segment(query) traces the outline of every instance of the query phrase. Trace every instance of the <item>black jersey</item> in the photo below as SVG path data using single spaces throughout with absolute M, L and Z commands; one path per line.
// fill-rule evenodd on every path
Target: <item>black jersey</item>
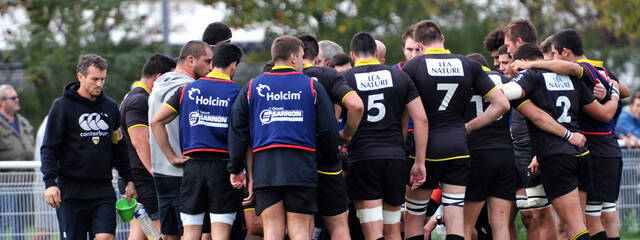
M 590 153 L 595 156 L 606 157 L 621 157 L 621 153 L 620 148 L 617 142 L 617 138 L 612 131 L 618 116 L 622 109 L 622 105 L 618 103 L 618 109 L 614 118 L 608 123 L 603 123 L 594 119 L 584 112 L 581 111 L 579 117 L 579 122 L 582 132 L 587 139 L 587 145 L 590 149 Z M 603 78 L 608 77 L 615 81 L 618 81 L 617 77 L 606 69 L 601 61 L 597 61 L 582 59 L 577 61 L 582 67 L 582 73 L 580 78 L 585 84 L 588 90 L 592 92 L 597 82 Z M 610 92 L 608 87 L 606 84 L 607 90 L 607 94 L 604 99 L 600 101 L 603 104 L 611 98 Z M 593 129 L 602 128 L 606 128 L 607 124 L 609 126 L 608 131 L 598 131 Z
M 482 128 L 475 130 L 467 136 L 468 146 L 470 151 L 485 149 L 495 149 L 512 148 L 511 139 L 509 129 L 509 120 L 511 112 L 510 110 L 500 117 L 494 122 Z M 483 113 L 489 105 L 489 102 L 485 100 L 479 95 L 473 95 L 470 102 L 467 106 L 466 114 L 465 118 L 467 122 L 473 119 Z M 493 82 L 499 84 L 506 83 L 511 80 L 502 74 L 485 69 L 488 75 Z
M 447 50 L 441 49 L 430 49 L 422 56 L 414 58 L 403 66 L 403 71 L 407 72 L 414 82 L 419 92 L 429 120 L 429 139 L 427 149 L 427 161 L 442 161 L 469 157 L 466 138 L 465 121 L 465 110 L 474 94 L 485 97 L 496 88 L 494 83 L 490 80 L 487 74 L 478 63 L 462 55 L 452 54 Z
M 135 127 L 143 127 L 148 128 L 148 98 L 150 92 L 148 86 L 141 82 L 136 82 L 134 87 L 130 92 L 126 94 L 120 106 L 120 121 L 124 138 L 127 144 L 129 151 L 128 150 L 129 162 L 131 167 L 132 179 L 137 181 L 152 180 L 152 176 L 142 163 L 138 155 L 136 150 L 131 141 L 128 131 Z
M 548 71 L 537 69 L 530 69 L 519 72 L 514 78 L 513 81 L 520 85 L 526 94 L 526 97 L 516 102 L 519 108 L 525 101 L 530 101 L 553 117 L 559 123 L 569 130 L 573 132 L 579 131 L 578 118 L 579 112 L 582 107 L 595 101 L 595 97 L 588 90 L 584 83 L 565 75 L 561 75 Z M 556 155 L 570 155 L 579 156 L 588 153 L 588 149 L 586 146 L 581 148 L 575 146 L 557 136 L 542 130 L 535 126 L 531 121 L 527 120 L 534 152 L 539 158 L 547 158 Z
M 349 162 L 371 159 L 394 159 L 401 160 L 406 159 L 403 143 L 401 120 L 403 112 L 407 104 L 418 97 L 418 92 L 408 76 L 404 73 L 389 66 L 383 65 L 376 61 L 360 61 L 351 69 L 344 73 L 345 79 L 350 86 L 356 91 L 363 101 L 365 110 L 357 130 L 349 144 Z
M 327 67 L 305 66 L 303 73 L 308 76 L 316 78 L 323 86 L 332 100 L 336 104 L 342 104 L 346 96 L 355 92 L 344 80 L 344 78 L 341 73 L 337 72 L 335 69 Z

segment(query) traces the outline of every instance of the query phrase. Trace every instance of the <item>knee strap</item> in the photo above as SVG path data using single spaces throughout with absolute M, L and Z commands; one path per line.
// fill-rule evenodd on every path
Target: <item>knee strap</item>
M 603 202 L 602 212 L 606 212 L 608 213 L 612 212 L 616 212 L 616 203 L 607 202 Z
M 357 218 L 359 219 L 360 223 L 365 223 L 378 221 L 383 220 L 383 213 L 382 206 L 376 206 L 378 207 L 371 208 L 357 209 L 356 212 Z
M 516 195 L 516 206 L 520 212 L 521 211 L 529 210 L 528 202 L 527 200 L 527 196 L 523 195 Z
M 205 213 L 196 214 L 192 214 L 182 213 L 181 211 L 180 216 L 183 226 L 200 225 L 202 225 L 204 220 L 204 215 Z
M 395 224 L 400 222 L 401 218 L 401 210 L 390 211 L 384 210 L 382 212 L 383 220 L 383 224 Z
M 405 206 L 408 213 L 412 215 L 425 215 L 427 210 L 427 204 L 429 200 L 418 200 L 407 198 L 406 197 L 406 201 Z
M 210 213 L 210 222 L 211 224 L 216 223 L 224 223 L 229 225 L 233 225 L 233 221 L 234 222 L 236 217 L 236 213 L 234 212 L 235 213 L 230 213 L 218 214 Z
M 540 184 L 533 187 L 526 188 L 525 190 L 527 195 L 527 199 L 528 205 L 531 208 L 540 208 L 544 207 L 549 203 L 543 186 L 544 185 Z
M 446 207 L 447 206 L 463 207 L 464 206 L 464 202 L 465 194 L 463 193 L 459 194 L 449 193 L 443 192 L 442 199 L 442 205 Z
M 594 201 L 588 201 L 586 204 L 585 213 L 586 215 L 593 216 L 600 216 L 603 208 L 603 204 L 602 202 Z

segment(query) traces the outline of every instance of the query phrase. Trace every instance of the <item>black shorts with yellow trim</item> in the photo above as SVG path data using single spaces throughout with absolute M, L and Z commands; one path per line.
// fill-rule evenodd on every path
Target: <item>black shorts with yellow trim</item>
M 556 155 L 542 158 L 538 158 L 542 182 L 548 199 L 551 201 L 568 193 L 577 188 L 581 191 L 585 191 L 588 192 L 592 190 L 590 176 L 589 157 L 590 159 L 589 151 L 578 155 Z
M 335 171 L 325 171 L 317 170 L 318 174 L 317 191 L 317 195 L 318 213 L 323 216 L 334 216 L 342 213 L 348 210 L 349 206 L 349 199 L 347 192 L 346 182 L 343 176 L 343 170 Z
M 484 149 L 471 152 L 471 164 L 469 177 L 465 195 L 465 200 L 474 201 L 483 201 L 490 197 L 494 197 L 515 202 L 515 194 L 519 184 L 517 170 L 515 166 L 513 150 L 510 148 L 504 148 L 502 149 Z
M 462 155 L 439 159 L 426 159 L 425 164 L 427 175 L 425 183 L 420 186 L 421 189 L 435 189 L 439 187 L 440 183 L 462 186 L 466 186 L 469 176 L 471 163 L 470 160 L 470 155 Z

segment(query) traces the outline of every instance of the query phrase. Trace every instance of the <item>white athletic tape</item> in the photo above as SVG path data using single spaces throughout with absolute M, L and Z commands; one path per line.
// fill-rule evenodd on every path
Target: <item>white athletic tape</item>
M 516 205 L 518 209 L 518 210 L 522 211 L 524 210 L 528 210 L 529 206 L 528 208 L 527 196 L 523 195 L 516 195 Z
M 607 213 L 616 212 L 616 203 L 604 202 L 603 204 L 602 211 Z
M 383 219 L 383 224 L 395 224 L 400 222 L 401 218 L 401 212 L 400 210 L 392 211 L 388 211 L 384 210 L 382 211 Z
M 585 214 L 591 216 L 600 216 L 603 208 L 603 204 L 602 202 L 598 202 L 590 201 L 586 203 Z
M 527 188 L 525 189 L 527 196 L 528 207 L 531 208 L 538 208 L 546 206 L 548 202 L 544 188 L 542 184 L 540 184 L 533 187 Z
M 180 217 L 182 221 L 183 226 L 200 225 L 202 225 L 204 220 L 204 215 L 205 213 L 196 214 L 192 214 L 180 213 Z
M 522 95 L 522 89 L 520 85 L 514 82 L 508 82 L 508 83 L 501 85 L 501 89 L 503 90 L 504 94 L 507 98 L 507 99 L 512 100 L 519 99 Z
M 229 225 L 233 225 L 233 221 L 234 222 L 236 217 L 236 213 L 232 213 L 218 214 L 210 213 L 210 222 L 211 224 L 216 223 L 224 223 Z
M 359 219 L 360 223 L 365 223 L 378 221 L 383 220 L 383 215 L 382 206 L 377 206 L 379 207 L 360 209 L 356 210 L 356 214 L 358 219 Z
M 446 193 L 443 192 L 442 199 L 442 205 L 446 207 L 446 206 L 450 206 L 463 207 L 464 205 L 464 201 L 465 195 L 464 193 L 460 194 Z
M 407 212 L 413 215 L 422 215 L 426 214 L 427 209 L 426 211 L 427 204 L 429 200 L 418 200 L 407 198 L 406 197 L 406 201 L 405 205 Z

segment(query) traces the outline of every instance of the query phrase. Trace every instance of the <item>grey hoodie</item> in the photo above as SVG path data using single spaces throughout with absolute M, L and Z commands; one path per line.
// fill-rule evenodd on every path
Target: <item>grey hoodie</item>
M 172 97 L 178 88 L 186 84 L 194 81 L 194 79 L 190 76 L 175 72 L 167 72 L 161 76 L 155 81 L 153 90 L 148 99 L 149 111 L 148 115 L 150 120 L 152 119 L 155 112 L 171 97 Z M 160 149 L 150 128 L 149 134 L 150 136 L 150 144 L 152 168 L 152 172 L 170 176 L 176 176 L 181 177 L 183 174 L 183 169 L 171 165 Z M 170 144 L 176 154 L 181 155 L 178 118 L 176 118 L 166 126 Z

